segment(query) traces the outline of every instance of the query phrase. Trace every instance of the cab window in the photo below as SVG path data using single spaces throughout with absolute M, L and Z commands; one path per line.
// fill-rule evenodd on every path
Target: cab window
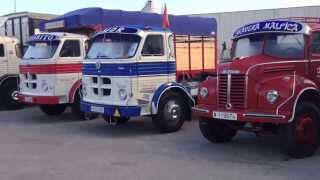
M 65 41 L 60 53 L 60 57 L 79 57 L 81 56 L 80 45 L 80 41 L 78 40 L 67 40 Z
M 142 55 L 145 56 L 164 56 L 164 49 L 163 36 L 161 35 L 149 35 L 146 39 L 142 52 Z
M 311 53 L 314 54 L 320 54 L 320 32 L 315 32 L 314 34 L 313 32 L 312 38 L 311 49 Z
M 0 57 L 4 57 L 5 56 L 5 52 L 4 45 L 2 44 L 0 44 Z

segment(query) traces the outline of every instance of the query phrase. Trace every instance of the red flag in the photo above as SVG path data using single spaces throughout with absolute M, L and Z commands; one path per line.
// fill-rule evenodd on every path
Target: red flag
M 168 12 L 166 4 L 165 4 L 164 8 L 163 17 L 162 27 L 167 29 L 170 28 L 170 25 Z

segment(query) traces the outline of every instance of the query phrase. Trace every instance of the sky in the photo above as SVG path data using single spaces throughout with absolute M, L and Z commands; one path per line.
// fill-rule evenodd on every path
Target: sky
M 205 13 L 222 12 L 239 11 L 261 9 L 280 8 L 302 6 L 320 5 L 320 0 L 157 0 L 160 4 L 166 3 L 170 14 L 194 14 Z M 108 9 L 119 9 L 133 11 L 137 11 L 141 10 L 147 0 L 1 0 L 0 15 L 2 15 L 14 12 L 14 1 L 16 1 L 17 6 L 17 11 L 24 11 L 45 13 L 58 14 L 63 14 L 70 11 L 86 7 L 102 7 Z

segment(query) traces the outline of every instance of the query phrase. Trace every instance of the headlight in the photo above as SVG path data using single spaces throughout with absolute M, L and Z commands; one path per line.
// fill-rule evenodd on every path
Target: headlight
M 209 93 L 207 88 L 203 87 L 201 88 L 199 93 L 202 98 L 206 98 L 208 96 L 208 92 Z
M 41 87 L 42 91 L 47 92 L 48 92 L 49 88 L 49 85 L 48 84 L 44 79 L 41 83 Z
M 127 91 L 125 90 L 127 89 L 120 89 L 118 93 L 119 95 L 120 100 L 122 100 L 123 101 L 127 99 L 128 95 Z
M 272 104 L 276 102 L 279 96 L 279 95 L 278 91 L 274 90 L 271 90 L 267 92 L 266 98 L 268 102 Z

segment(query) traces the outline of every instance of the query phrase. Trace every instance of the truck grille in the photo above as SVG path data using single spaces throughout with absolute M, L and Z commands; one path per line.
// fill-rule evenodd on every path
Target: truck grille
M 37 89 L 37 75 L 35 74 L 23 74 L 23 79 L 24 77 L 23 85 L 24 83 L 25 88 L 30 89 Z
M 232 106 L 232 108 L 228 110 L 243 110 L 245 106 L 245 95 L 246 91 L 245 86 L 245 75 L 235 74 L 230 75 L 224 74 L 220 75 L 219 76 L 219 83 L 218 102 L 219 108 L 226 109 L 226 106 L 229 102 Z M 230 91 L 228 94 L 228 89 L 230 89 Z M 227 77 L 230 76 L 229 78 Z
M 90 87 L 90 89 L 95 96 L 101 96 L 99 97 L 106 96 L 110 96 L 111 94 L 111 82 L 110 78 L 102 77 L 90 77 L 90 83 L 89 81 Z

